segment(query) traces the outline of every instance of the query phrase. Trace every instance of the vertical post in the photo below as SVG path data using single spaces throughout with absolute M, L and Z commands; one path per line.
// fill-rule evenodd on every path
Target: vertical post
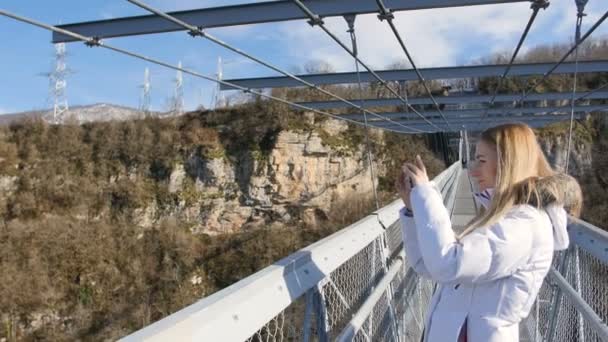
M 469 140 L 468 139 L 468 133 L 465 129 L 464 133 L 465 145 L 466 153 L 466 157 L 467 165 L 469 164 L 469 160 L 471 157 Z
M 375 265 L 376 261 L 377 245 L 378 240 L 377 238 L 373 240 L 372 245 L 372 249 L 371 268 L 370 266 L 371 272 L 371 278 L 372 284 L 367 295 L 371 294 L 373 291 L 375 287 L 376 272 Z M 367 335 L 371 337 L 373 326 L 373 313 L 374 311 L 372 310 L 369 317 L 369 321 Z M 382 258 L 382 262 L 384 265 L 384 258 Z M 386 230 L 382 233 L 386 235 Z
M 324 281 L 320 281 L 315 288 L 314 298 L 315 310 L 317 323 L 317 327 L 319 342 L 329 342 L 328 333 L 330 329 L 329 326 L 326 302 L 326 299 L 323 291 L 323 287 Z
M 539 301 L 540 301 L 537 295 L 537 298 L 535 302 L 535 314 L 536 314 L 535 318 L 535 322 L 534 341 L 536 342 L 538 341 L 539 329 Z
M 393 300 L 394 295 L 392 282 L 388 287 L 386 291 L 387 295 L 387 300 L 389 313 L 392 325 L 396 335 L 396 340 L 397 342 L 401 341 L 399 334 L 398 323 L 395 306 Z M 385 230 L 381 236 L 383 245 L 381 251 L 383 269 L 383 273 L 386 274 L 388 266 L 390 254 L 390 250 L 388 249 L 387 236 L 387 230 Z M 402 264 L 405 265 L 405 263 Z M 372 313 L 373 316 L 373 310 Z
M 575 275 L 575 290 L 582 294 L 582 289 L 580 269 L 579 248 L 578 246 L 574 246 L 574 263 L 575 271 L 574 269 Z M 578 326 L 579 342 L 585 342 L 585 338 L 584 319 L 581 312 L 578 310 Z
M 549 328 L 547 334 L 548 334 L 547 339 L 548 342 L 552 342 L 554 340 L 556 327 L 557 327 L 557 322 L 559 318 L 560 306 L 561 308 L 562 292 L 560 288 L 554 287 L 552 291 L 552 299 L 550 311 L 549 316 L 550 314 Z M 558 272 L 564 276 L 564 278 L 567 278 L 567 274 L 569 257 L 572 251 L 574 245 L 572 245 L 565 251 L 559 266 Z
M 463 131 L 460 131 L 459 145 L 458 150 L 458 160 L 462 162 L 463 160 Z
M 303 325 L 303 335 L 302 337 L 304 342 L 310 341 L 311 327 L 311 317 L 313 312 L 315 292 L 314 288 L 306 291 L 306 304 L 304 320 Z

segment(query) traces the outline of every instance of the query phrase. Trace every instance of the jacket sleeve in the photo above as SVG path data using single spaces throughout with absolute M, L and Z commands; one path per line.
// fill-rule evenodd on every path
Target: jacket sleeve
M 521 266 L 525 264 L 531 251 L 533 234 L 531 230 L 538 222 L 538 213 L 532 207 L 514 208 L 496 223 L 488 227 L 481 227 L 463 237 L 460 241 L 456 240 L 447 210 L 443 205 L 441 197 L 429 183 L 417 185 L 412 191 L 411 198 L 417 232 L 419 247 L 424 265 L 433 279 L 438 282 L 445 283 L 456 282 L 475 283 L 488 282 L 511 275 Z
M 413 217 L 409 217 L 405 215 L 405 208 L 402 208 L 399 213 L 402 231 L 402 235 L 407 262 L 421 277 L 432 278 L 425 266 L 422 257 L 419 247 L 416 229 L 415 220 Z

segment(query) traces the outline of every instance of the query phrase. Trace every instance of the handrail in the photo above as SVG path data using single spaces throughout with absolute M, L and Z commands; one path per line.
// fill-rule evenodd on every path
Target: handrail
M 558 271 L 551 267 L 549 274 L 552 279 L 560 289 L 562 293 L 568 297 L 573 305 L 577 310 L 581 314 L 585 317 L 585 322 L 591 325 L 595 333 L 604 341 L 608 341 L 608 326 L 588 304 L 584 300 L 581 296 L 567 281 Z
M 608 231 L 602 230 L 602 229 L 580 219 L 572 217 L 569 217 L 568 232 L 571 241 L 603 262 L 603 263 L 608 265 Z
M 156 341 L 165 341 L 198 336 L 210 341 L 241 341 L 246 339 L 308 290 L 312 288 L 329 274 L 384 232 L 376 217 L 370 215 L 338 232 L 306 247 L 246 278 L 123 339 L 124 342 L 145 340 Z

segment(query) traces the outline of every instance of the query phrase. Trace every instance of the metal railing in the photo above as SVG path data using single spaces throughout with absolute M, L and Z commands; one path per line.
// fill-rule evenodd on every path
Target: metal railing
M 123 341 L 205 340 L 210 341 L 420 341 L 427 307 L 434 288 L 433 282 L 419 277 L 408 265 L 402 248 L 403 244 L 398 212 L 403 205 L 402 200 L 397 200 L 355 223 L 192 305 L 124 338 Z M 529 315 L 522 323 L 522 341 L 608 341 L 608 233 L 583 221 L 572 219 L 568 227 L 572 246 L 567 250 L 556 254 L 553 267 L 548 276 Z M 442 194 L 448 211 L 453 208 L 461 166 L 458 161 L 432 180 Z
M 553 262 L 553 266 L 544 282 L 537 299 L 528 317 L 522 323 L 530 341 L 582 341 L 587 342 L 608 341 L 608 279 L 608 233 L 588 223 L 578 219 L 570 218 L 568 227 L 571 244 L 567 250 L 556 253 Z

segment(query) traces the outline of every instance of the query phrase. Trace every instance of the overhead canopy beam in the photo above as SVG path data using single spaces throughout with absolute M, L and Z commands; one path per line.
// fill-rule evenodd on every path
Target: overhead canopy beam
M 477 117 L 471 118 L 458 118 L 450 119 L 450 122 L 455 125 L 469 124 L 474 123 L 483 123 L 488 124 L 494 122 L 509 122 L 513 121 L 530 122 L 535 122 L 556 121 L 565 120 L 570 118 L 570 114 L 564 114 L 555 114 L 543 116 L 528 115 L 501 117 L 494 117 L 482 119 Z M 394 123 L 383 121 L 368 121 L 368 124 L 377 127 L 391 127 L 396 125 Z M 409 127 L 423 125 L 429 125 L 428 123 L 422 120 L 412 120 L 408 121 L 400 121 Z M 429 121 L 436 123 L 442 123 L 438 118 L 434 118 Z M 580 114 L 575 114 L 576 117 L 580 117 Z
M 514 117 L 504 118 L 493 120 L 481 120 L 455 121 L 451 121 L 453 127 L 451 130 L 446 128 L 441 131 L 453 131 L 466 130 L 471 131 L 480 130 L 501 124 L 515 122 L 523 122 L 530 126 L 535 128 L 544 126 L 561 121 L 566 121 L 571 117 L 568 115 L 559 115 L 554 118 L 540 118 L 530 119 Z M 412 132 L 412 131 L 402 127 L 396 127 L 379 123 L 371 124 L 368 126 L 380 129 L 390 129 L 398 132 L 420 134 L 417 132 Z M 423 123 L 408 125 L 409 128 L 423 129 L 432 131 L 433 127 L 428 124 L 423 122 Z M 581 118 L 581 114 L 574 114 L 575 119 Z M 436 122 L 441 123 L 438 119 Z
M 510 117 L 515 114 L 531 114 L 535 117 L 543 117 L 542 113 L 569 113 L 573 109 L 569 106 L 556 106 L 552 107 L 533 107 L 515 108 L 511 107 L 507 108 L 471 109 L 456 110 L 442 111 L 446 117 L 450 118 L 450 122 L 454 119 L 465 118 L 479 120 L 486 111 L 490 117 Z M 399 119 L 417 119 L 420 117 L 416 114 L 411 112 L 387 112 L 383 113 L 379 112 L 378 114 L 383 117 L 393 119 L 391 121 L 408 123 L 413 121 L 405 121 Z M 574 112 L 588 112 L 605 110 L 608 105 L 604 104 L 602 105 L 596 105 L 574 106 Z M 439 112 L 435 111 L 419 111 L 425 118 L 441 118 Z M 340 117 L 356 120 L 363 120 L 363 115 L 358 113 L 356 114 L 342 114 Z M 368 115 L 368 121 L 373 122 L 378 118 L 370 118 Z
M 172 12 L 167 13 L 189 24 L 205 28 L 211 28 L 306 19 L 308 17 L 290 0 L 282 0 L 238 5 Z M 156 15 L 145 15 L 104 20 L 83 22 L 57 26 L 86 36 L 103 38 L 120 37 L 178 31 L 184 31 L 183 27 L 168 21 Z M 346 14 L 366 14 L 379 12 L 375 1 L 331 0 L 306 0 L 306 6 L 315 13 L 322 17 L 342 16 Z M 393 11 L 402 11 L 497 4 L 526 2 L 530 0 L 384 0 L 385 4 Z M 76 40 L 60 33 L 53 33 L 53 43 L 71 42 Z
M 469 95 L 437 96 L 434 97 L 439 104 L 465 104 L 489 102 L 493 95 Z M 552 93 L 535 93 L 527 96 L 526 102 L 547 100 L 551 101 L 558 100 L 569 100 L 573 97 L 571 92 L 556 92 Z M 401 100 L 394 98 L 389 98 L 385 99 L 378 99 L 352 100 L 353 102 L 366 108 L 374 107 L 393 106 L 403 105 Z M 311 108 L 323 110 L 328 109 L 351 107 L 340 101 L 314 101 L 312 102 L 299 102 L 298 104 Z M 497 95 L 494 102 L 514 102 L 519 100 L 521 94 L 512 95 L 511 93 L 504 95 Z M 408 102 L 412 105 L 432 105 L 432 100 L 428 97 L 415 97 L 413 98 L 408 98 Z M 604 92 L 597 92 L 589 94 L 585 99 L 608 99 L 608 91 Z M 576 98 L 588 94 L 584 92 L 574 94 Z
M 498 65 L 484 65 L 449 67 L 424 68 L 420 69 L 426 80 L 449 79 L 456 79 L 463 78 L 501 76 L 507 65 L 502 64 Z M 261 78 L 232 79 L 225 81 L 247 88 L 259 89 L 264 88 L 293 87 L 301 86 L 301 84 L 287 77 L 265 77 Z M 299 77 L 313 84 L 354 84 L 358 82 L 356 72 L 346 72 L 342 73 L 334 73 L 299 75 Z M 554 67 L 555 63 L 525 63 L 512 66 L 509 76 L 542 75 Z M 375 71 L 384 81 L 410 81 L 418 79 L 415 71 L 411 69 L 397 70 Z M 586 61 L 578 62 L 578 73 L 603 72 L 608 72 L 608 60 L 599 60 L 597 61 Z M 556 74 L 575 73 L 575 62 L 568 62 L 561 65 L 552 73 Z M 368 72 L 360 72 L 361 81 L 369 83 L 377 80 Z M 235 89 L 227 85 L 221 85 L 222 90 Z

